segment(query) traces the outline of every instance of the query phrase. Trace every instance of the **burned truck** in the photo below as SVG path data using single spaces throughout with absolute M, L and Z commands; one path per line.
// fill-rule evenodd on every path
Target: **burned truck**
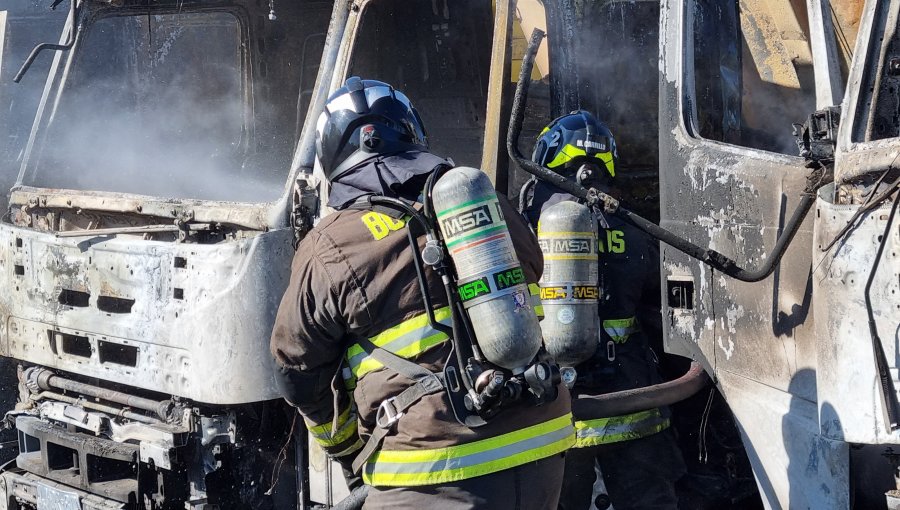
M 883 0 L 798 2 L 675 0 L 662 2 L 546 0 L 552 115 L 583 107 L 606 119 L 617 138 L 624 177 L 632 169 L 645 191 L 634 196 L 606 197 L 574 190 L 661 240 L 660 303 L 665 351 L 695 360 L 711 376 L 719 393 L 710 394 L 706 409 L 721 394 L 734 417 L 764 506 L 771 508 L 898 508 L 898 343 L 900 339 L 900 221 L 897 217 L 900 143 L 898 100 L 900 68 L 900 2 Z M 693 447 L 685 450 L 693 472 L 704 464 L 712 439 L 704 416 L 690 431 Z M 736 463 L 724 463 L 720 469 L 732 481 Z M 658 226 L 635 215 L 636 211 L 655 220 Z
M 43 87 L 1 231 L 0 353 L 18 365 L 18 403 L 5 419 L 18 432 L 18 457 L 0 473 L 0 508 L 134 509 L 139 508 L 308 508 L 313 502 L 328 504 L 341 497 L 341 485 L 321 451 L 308 444 L 303 422 L 276 392 L 268 344 L 274 315 L 288 279 L 295 243 L 312 226 L 326 192 L 316 174 L 309 111 L 318 111 L 331 91 L 351 73 L 390 81 L 415 97 L 439 153 L 452 154 L 458 164 L 480 165 L 491 64 L 493 11 L 487 2 L 184 0 L 83 0 L 70 3 L 65 28 L 55 39 L 40 41 L 24 64 L 15 62 L 19 86 Z
M 306 508 L 317 502 L 329 506 L 345 494 L 340 474 L 306 438 L 301 419 L 279 398 L 272 379 L 268 337 L 297 241 L 325 211 L 326 191 L 314 158 L 313 123 L 327 96 L 352 74 L 383 80 L 405 91 L 417 104 L 437 153 L 488 172 L 500 190 L 515 196 L 522 178 L 504 147 L 513 95 L 509 38 L 515 10 L 511 1 L 410 0 L 84 0 L 71 3 L 63 32 L 33 52 L 36 64 L 18 69 L 20 82 L 43 89 L 0 231 L 0 353 L 18 364 L 18 405 L 6 417 L 18 434 L 19 457 L 0 474 L 0 508 Z M 767 507 L 878 508 L 894 503 L 897 433 L 897 355 L 900 291 L 896 205 L 898 137 L 898 1 L 841 2 L 545 0 L 551 76 L 542 83 L 547 109 L 533 108 L 526 129 L 579 106 L 594 111 L 609 123 L 620 144 L 625 194 L 620 204 L 664 226 L 658 311 L 665 351 L 695 360 L 711 377 L 737 423 L 738 444 L 723 445 L 725 484 L 741 481 L 732 451 L 746 452 L 760 494 Z M 701 459 L 710 445 L 703 405 L 686 427 Z M 790 129 L 799 123 L 800 150 Z
M 16 62 L 18 85 L 42 91 L 9 207 L 0 227 L 2 294 L 0 298 L 0 354 L 18 361 L 19 404 L 6 418 L 18 431 L 19 454 L 0 479 L 0 508 L 294 508 L 297 498 L 294 450 L 285 453 L 295 415 L 285 408 L 275 387 L 267 344 L 275 309 L 288 278 L 293 239 L 290 222 L 291 164 L 313 88 L 333 8 L 332 2 L 180 1 L 71 1 L 63 32 L 37 46 L 26 62 Z M 49 73 L 31 65 L 35 58 L 50 62 Z
M 661 263 L 666 350 L 694 357 L 714 376 L 737 421 L 763 500 L 772 508 L 897 508 L 898 380 L 900 324 L 900 222 L 897 218 L 900 140 L 898 81 L 900 1 L 869 0 L 865 2 L 815 1 L 773 7 L 762 2 L 663 2 L 660 28 L 659 125 L 661 224 L 695 243 L 731 256 L 745 272 L 712 267 L 664 244 Z M 798 123 L 799 151 L 791 145 L 789 123 Z M 785 119 L 799 108 L 808 110 L 798 118 Z

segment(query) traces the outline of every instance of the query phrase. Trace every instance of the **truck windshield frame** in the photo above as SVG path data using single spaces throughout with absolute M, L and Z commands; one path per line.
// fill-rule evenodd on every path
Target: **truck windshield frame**
M 228 0 L 217 0 L 135 6 L 114 7 L 85 2 L 75 23 L 79 27 L 72 52 L 55 57 L 18 177 L 17 186 L 159 197 L 169 199 L 256 204 L 276 203 L 283 198 L 302 119 L 302 76 L 310 55 L 292 51 L 296 37 L 304 44 L 318 35 L 317 16 L 293 28 L 258 16 L 256 5 Z M 296 17 L 318 1 L 310 0 L 284 10 Z M 291 71 L 272 70 L 273 64 L 282 64 Z

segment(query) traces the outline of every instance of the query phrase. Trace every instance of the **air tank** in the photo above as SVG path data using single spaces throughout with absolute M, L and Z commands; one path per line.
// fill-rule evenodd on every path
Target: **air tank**
M 544 270 L 541 280 L 541 298 L 545 315 L 541 325 L 544 343 L 548 351 L 561 366 L 574 366 L 588 359 L 594 354 L 599 342 L 598 290 L 598 260 L 596 222 L 588 206 L 570 201 L 563 201 L 549 207 L 541 213 L 538 229 L 538 238 L 544 257 Z
M 518 259 L 495 191 L 489 178 L 480 170 L 467 167 L 458 167 L 446 172 L 435 185 L 432 196 L 440 230 L 457 272 L 459 293 L 473 328 L 478 346 L 487 360 L 496 365 L 518 373 L 531 363 L 541 346 L 541 328 L 530 299 L 526 279 Z

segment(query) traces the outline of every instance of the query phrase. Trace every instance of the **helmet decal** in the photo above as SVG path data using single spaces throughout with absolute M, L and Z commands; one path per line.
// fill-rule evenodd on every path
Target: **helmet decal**
M 614 137 L 608 128 L 587 111 L 579 110 L 555 119 L 541 131 L 532 154 L 532 161 L 557 172 L 575 168 L 588 162 L 606 169 L 610 177 L 615 177 L 616 164 L 618 157 Z

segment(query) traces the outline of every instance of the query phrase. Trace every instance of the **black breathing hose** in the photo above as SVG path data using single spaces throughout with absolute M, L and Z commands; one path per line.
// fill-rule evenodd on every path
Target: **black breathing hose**
M 593 188 L 588 189 L 565 177 L 533 162 L 523 156 L 518 147 L 524 116 L 524 108 L 527 101 L 528 87 L 537 50 L 545 34 L 539 29 L 534 29 L 524 57 L 513 101 L 510 124 L 507 140 L 507 149 L 510 157 L 525 171 L 584 201 L 591 206 L 601 206 L 605 213 L 617 216 L 653 237 L 731 277 L 746 282 L 759 282 L 773 273 L 815 201 L 815 192 L 821 181 L 821 168 L 813 173 L 797 207 L 777 241 L 772 252 L 761 266 L 755 269 L 744 269 L 733 260 L 714 250 L 700 247 L 621 206 L 618 200 Z
M 410 224 L 407 228 L 408 238 L 414 261 L 418 283 L 430 324 L 433 328 L 445 334 L 452 335 L 452 329 L 439 322 L 434 315 L 434 309 L 424 272 L 424 265 L 417 241 L 417 237 L 413 232 Z M 426 233 L 433 235 L 429 223 L 423 215 L 412 206 L 396 198 L 374 195 L 370 195 L 367 200 L 372 204 L 392 208 L 410 216 L 410 220 L 418 222 Z
M 349 495 L 330 508 L 330 510 L 358 510 L 362 509 L 371 486 L 365 485 L 360 485 L 351 491 Z

